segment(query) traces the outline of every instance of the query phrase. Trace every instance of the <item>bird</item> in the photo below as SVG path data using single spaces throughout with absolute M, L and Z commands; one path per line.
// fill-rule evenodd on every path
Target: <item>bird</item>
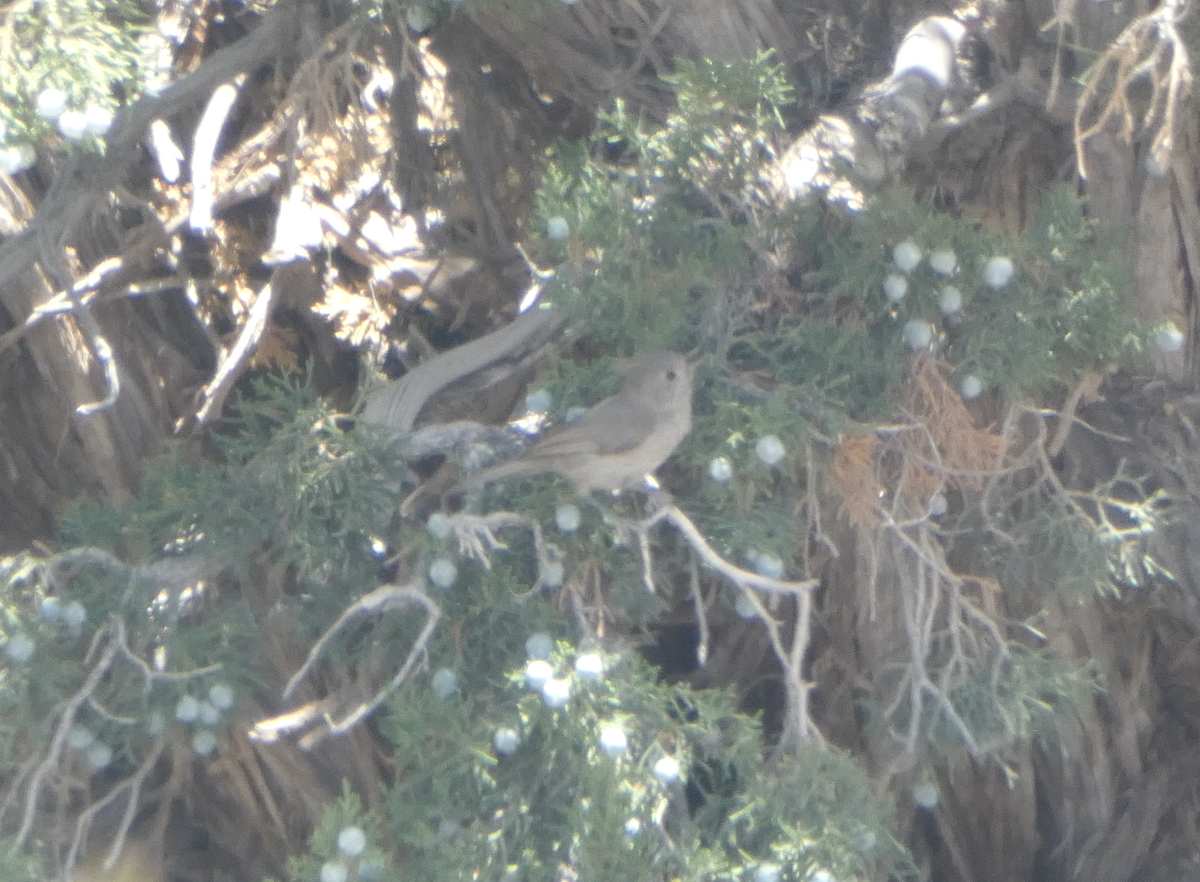
M 662 351 L 640 351 L 615 368 L 625 381 L 620 391 L 594 405 L 575 421 L 550 430 L 515 459 L 483 469 L 460 482 L 458 490 L 473 490 L 503 479 L 553 472 L 569 480 L 581 496 L 596 490 L 635 489 L 673 453 L 691 430 L 694 366 L 681 354 Z

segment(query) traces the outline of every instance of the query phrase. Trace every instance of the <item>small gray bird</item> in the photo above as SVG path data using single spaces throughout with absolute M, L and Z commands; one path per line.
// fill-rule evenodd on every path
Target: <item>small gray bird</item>
M 581 495 L 594 490 L 610 490 L 635 487 L 650 473 L 657 469 L 676 449 L 691 429 L 692 411 L 693 367 L 681 354 L 649 351 L 637 353 L 615 369 L 626 379 L 620 391 L 592 407 L 576 421 L 551 430 L 515 459 L 480 471 L 461 482 L 460 489 L 474 489 L 505 478 L 555 472 L 570 480 Z

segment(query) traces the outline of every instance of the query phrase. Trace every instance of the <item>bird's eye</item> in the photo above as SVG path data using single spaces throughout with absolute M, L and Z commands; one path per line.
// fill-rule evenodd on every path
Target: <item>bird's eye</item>
M 673 370 L 667 370 L 666 375 L 667 379 L 672 381 L 676 379 L 677 373 Z

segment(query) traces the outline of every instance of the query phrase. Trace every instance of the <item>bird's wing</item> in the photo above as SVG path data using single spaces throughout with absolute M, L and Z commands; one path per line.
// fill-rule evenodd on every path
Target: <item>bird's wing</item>
M 653 426 L 657 415 L 647 406 L 626 400 L 616 401 L 621 396 L 614 396 L 600 402 L 574 422 L 552 431 L 534 445 L 539 456 L 567 456 L 581 454 L 618 455 L 636 448 L 645 441 L 649 427 Z
M 548 432 L 532 445 L 527 453 L 527 457 L 551 458 L 589 455 L 597 452 L 598 445 L 594 439 L 574 431 L 580 425 L 576 422 L 566 426 L 558 427 Z

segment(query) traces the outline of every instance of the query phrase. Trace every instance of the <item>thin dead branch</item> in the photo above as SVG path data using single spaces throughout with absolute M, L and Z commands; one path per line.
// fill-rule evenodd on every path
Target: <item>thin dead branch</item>
M 305 736 L 299 744 L 308 750 L 325 738 L 348 732 L 374 711 L 405 682 L 423 656 L 441 615 L 440 607 L 426 594 L 423 584 L 415 583 L 406 586 L 386 585 L 369 592 L 345 610 L 335 623 L 313 645 L 304 663 L 286 684 L 281 696 L 286 700 L 310 673 L 331 639 L 352 619 L 416 606 L 424 610 L 427 619 L 400 668 L 390 682 L 378 690 L 374 695 L 337 720 L 330 711 L 320 709 L 329 702 L 314 702 L 297 711 L 257 723 L 253 735 L 257 740 L 272 740 L 281 732 L 290 731 L 320 721 L 323 726 Z
M 1189 9 L 1185 0 L 1167 0 L 1155 10 L 1132 21 L 1089 70 L 1076 106 L 1074 122 L 1074 142 L 1080 175 L 1087 180 L 1088 174 L 1084 147 L 1090 138 L 1113 127 L 1128 144 L 1138 135 L 1153 130 L 1149 155 L 1159 174 L 1166 173 L 1177 137 L 1178 119 L 1182 101 L 1190 92 L 1192 77 L 1186 42 L 1178 31 L 1178 25 Z M 1148 83 L 1152 93 L 1142 109 L 1137 95 L 1142 83 Z

